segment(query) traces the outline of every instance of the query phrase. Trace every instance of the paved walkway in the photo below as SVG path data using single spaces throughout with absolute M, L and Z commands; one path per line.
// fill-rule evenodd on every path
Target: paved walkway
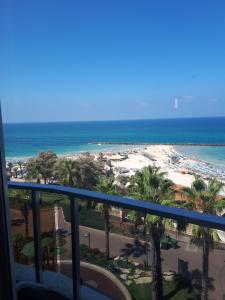
M 200 248 L 189 245 L 189 237 L 185 235 L 182 235 L 178 237 L 177 236 L 179 248 L 178 249 L 162 250 L 162 260 L 163 258 L 162 267 L 163 271 L 173 271 L 178 272 L 178 259 L 180 259 L 188 262 L 188 266 L 189 272 L 199 279 L 201 274 L 202 265 L 202 252 Z M 209 270 L 210 285 L 209 296 L 209 300 L 217 300 L 222 299 L 225 294 L 225 244 L 223 249 L 215 249 L 210 253 Z M 138 262 L 143 263 L 146 261 L 146 253 L 144 243 L 143 241 L 135 240 L 134 238 L 126 237 L 118 234 L 110 233 L 110 252 L 111 256 L 126 255 L 131 259 Z M 101 251 L 105 251 L 105 235 L 104 231 L 82 226 L 80 226 L 80 243 L 88 245 L 88 238 L 83 235 L 90 233 L 90 244 L 91 248 L 97 248 Z M 61 214 L 60 220 L 61 218 L 60 224 L 70 232 L 70 223 L 65 223 Z M 68 248 L 66 255 L 71 257 L 71 248 Z M 69 239 L 67 245 L 71 245 Z

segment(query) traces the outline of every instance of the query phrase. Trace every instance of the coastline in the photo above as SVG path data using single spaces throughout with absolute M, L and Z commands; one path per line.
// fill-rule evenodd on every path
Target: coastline
M 193 157 L 188 156 L 184 154 L 175 147 L 178 145 L 159 144 L 155 145 L 149 144 L 126 144 L 126 146 L 113 149 L 95 151 L 89 152 L 97 158 L 100 152 L 102 152 L 106 160 L 111 160 L 112 166 L 115 176 L 133 176 L 137 170 L 140 170 L 144 167 L 150 165 L 154 165 L 160 168 L 167 173 L 167 177 L 172 180 L 175 184 L 185 186 L 191 186 L 194 179 L 194 175 L 199 175 L 206 180 L 211 178 L 215 178 L 225 183 L 225 167 L 220 167 L 213 163 Z M 70 159 L 77 159 L 81 154 L 88 151 L 84 151 L 77 153 L 71 153 L 59 154 L 58 157 Z M 25 163 L 27 158 L 22 161 Z M 13 164 L 17 164 L 15 160 Z
M 205 146 L 210 147 L 225 147 L 225 143 L 189 143 L 147 143 L 129 142 L 108 142 L 102 141 L 104 142 L 98 141 L 100 142 L 91 142 L 88 144 L 100 145 L 98 144 L 105 145 L 141 145 L 145 146 L 154 145 L 160 145 L 177 146 L 196 146 L 196 147 L 200 146 L 205 147 Z

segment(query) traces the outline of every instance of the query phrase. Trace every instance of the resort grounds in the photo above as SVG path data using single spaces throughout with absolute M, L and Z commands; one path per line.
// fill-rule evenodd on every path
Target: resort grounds
M 128 211 L 117 208 L 110 208 L 110 232 L 109 236 L 110 254 L 110 260 L 104 259 L 105 243 L 104 220 L 102 213 L 94 207 L 87 208 L 85 202 L 81 203 L 80 224 L 81 259 L 86 262 L 106 268 L 117 276 L 132 294 L 133 299 L 144 300 L 149 299 L 151 280 L 149 249 L 144 236 L 140 229 L 139 235 L 133 231 L 133 224 L 128 217 Z M 207 181 L 214 178 L 224 183 L 224 174 L 223 170 L 208 162 L 202 161 L 187 157 L 177 152 L 174 146 L 166 145 L 145 145 L 116 152 L 98 153 L 94 153 L 94 160 L 101 160 L 104 164 L 105 171 L 113 171 L 114 185 L 120 186 L 121 176 L 126 180 L 125 188 L 129 188 L 129 180 L 137 171 L 141 171 L 146 166 L 158 167 L 164 172 L 167 179 L 172 180 L 176 189 L 176 196 L 178 198 L 183 187 L 191 187 L 196 175 Z M 165 299 L 196 299 L 200 290 L 202 261 L 202 249 L 190 244 L 191 232 L 191 225 L 187 226 L 186 232 L 178 233 L 175 226 L 167 225 L 165 233 L 178 242 L 176 246 L 161 250 L 163 278 L 164 277 Z M 60 252 L 46 259 L 45 268 L 63 273 L 71 277 L 71 239 L 70 218 L 68 200 L 55 195 L 42 194 L 41 229 L 44 237 L 47 232 L 53 236 L 55 242 L 60 246 Z M 222 280 L 225 276 L 224 254 L 225 246 L 224 234 L 220 233 L 221 239 L 210 254 L 209 273 L 209 299 L 222 299 L 225 294 Z M 26 238 L 24 217 L 19 206 L 15 204 L 18 200 L 26 202 L 27 195 L 12 194 L 10 198 L 12 234 L 14 238 L 19 237 Z M 26 178 L 26 162 L 18 164 L 14 162 L 11 171 L 12 175 L 11 180 L 20 181 L 36 181 Z M 32 264 L 32 256 L 25 257 L 19 253 L 24 245 L 19 240 L 14 242 L 15 258 L 19 263 Z M 81 273 L 85 282 L 105 292 L 105 286 L 96 279 L 90 279 L 90 274 L 81 268 Z M 27 222 L 28 226 L 28 241 L 32 241 L 33 236 L 32 227 L 32 217 L 31 210 L 29 210 Z M 177 278 L 182 264 L 185 266 L 183 271 L 188 278 L 188 281 L 182 282 L 183 278 Z M 75 161 L 88 154 L 66 156 L 66 160 Z M 50 184 L 59 183 L 52 177 L 48 183 Z M 129 269 L 133 272 L 129 275 L 122 272 Z M 222 189 L 218 199 L 225 193 Z M 45 183 L 41 177 L 40 182 Z M 119 272 L 114 272 L 117 267 Z M 136 274 L 134 269 L 139 270 Z M 119 267 L 117 261 L 121 263 Z M 17 171 L 15 176 L 15 168 Z

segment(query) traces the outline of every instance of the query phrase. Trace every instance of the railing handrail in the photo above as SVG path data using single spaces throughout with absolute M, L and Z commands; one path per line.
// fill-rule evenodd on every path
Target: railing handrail
M 8 187 L 10 188 L 53 193 L 66 195 L 70 197 L 96 201 L 113 206 L 136 210 L 146 213 L 157 215 L 161 217 L 167 218 L 194 224 L 225 231 L 225 218 L 219 216 L 207 214 L 202 213 L 179 208 L 156 204 L 151 202 L 147 201 L 138 200 L 126 197 L 105 194 L 88 190 L 71 187 L 64 186 L 60 185 L 44 184 L 40 184 L 24 182 L 18 182 L 8 181 Z

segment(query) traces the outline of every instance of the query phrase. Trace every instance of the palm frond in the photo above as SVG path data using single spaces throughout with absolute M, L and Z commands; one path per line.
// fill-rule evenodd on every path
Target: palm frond
M 192 234 L 190 239 L 190 243 L 195 245 L 199 247 L 203 246 L 202 245 L 202 240 L 203 228 L 200 226 L 196 225 L 192 225 Z
M 215 204 L 216 210 L 221 213 L 225 208 L 225 198 L 218 200 Z

